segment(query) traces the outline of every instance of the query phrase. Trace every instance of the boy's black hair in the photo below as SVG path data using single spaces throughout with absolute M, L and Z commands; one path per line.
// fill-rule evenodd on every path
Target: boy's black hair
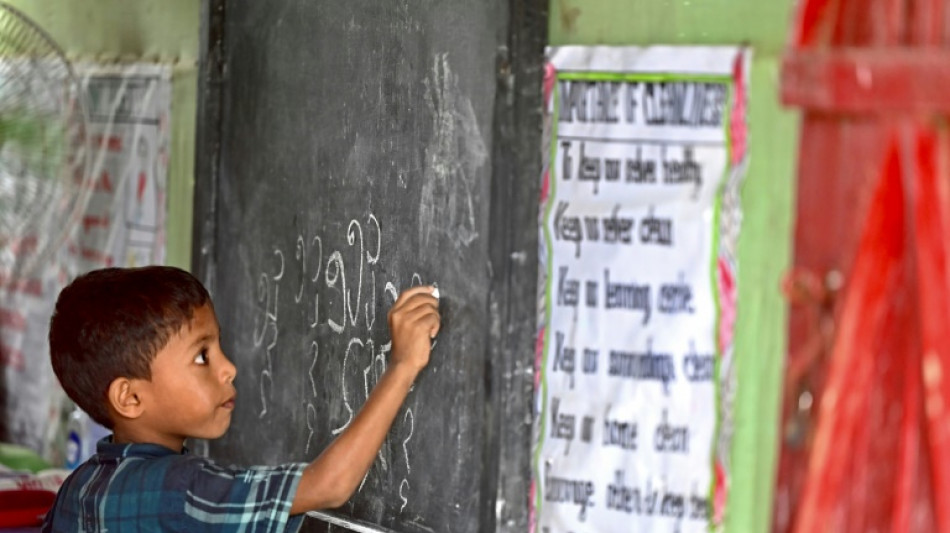
M 118 377 L 151 379 L 150 365 L 155 356 L 167 343 L 169 338 L 192 320 L 196 309 L 212 302 L 209 293 L 193 275 L 181 269 L 165 266 L 149 266 L 137 268 L 109 268 L 92 271 L 77 278 L 60 293 L 51 321 L 49 333 L 50 353 L 54 372 L 70 398 L 96 422 L 111 429 L 113 425 L 107 405 L 107 391 L 111 382 Z

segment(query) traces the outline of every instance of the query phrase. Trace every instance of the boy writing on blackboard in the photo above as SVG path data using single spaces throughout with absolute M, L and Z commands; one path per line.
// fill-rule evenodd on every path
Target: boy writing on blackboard
M 218 324 L 208 291 L 190 273 L 171 267 L 155 266 L 129 269 L 112 268 L 94 271 L 78 278 L 60 293 L 48 333 L 53 369 L 70 398 L 99 423 L 113 430 L 112 436 L 98 442 L 97 453 L 67 478 L 43 524 L 44 531 L 270 531 L 297 530 L 305 511 L 340 506 L 348 500 L 368 470 L 417 374 L 428 363 L 431 341 L 440 327 L 437 293 L 430 287 L 416 287 L 402 293 L 388 314 L 392 345 L 391 364 L 356 417 L 331 445 L 311 463 L 239 469 L 219 466 L 204 458 L 188 454 L 183 442 L 188 438 L 215 439 L 227 431 L 235 404 L 234 378 L 237 370 L 221 350 Z

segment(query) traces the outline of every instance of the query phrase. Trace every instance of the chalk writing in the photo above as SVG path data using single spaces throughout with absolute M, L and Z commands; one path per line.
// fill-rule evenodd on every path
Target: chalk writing
M 343 343 L 331 342 L 330 346 L 340 346 L 341 359 L 327 358 L 323 337 L 310 342 L 307 355 L 310 398 L 306 398 L 306 453 L 310 453 L 316 437 L 322 430 L 336 436 L 350 426 L 356 412 L 385 373 L 392 344 L 390 338 L 378 339 L 374 332 L 379 297 L 387 298 L 390 306 L 396 301 L 400 290 L 395 280 L 377 280 L 384 251 L 380 221 L 371 213 L 361 220 L 351 219 L 346 226 L 341 240 L 328 239 L 325 235 L 298 235 L 293 242 L 293 259 L 287 265 L 283 249 L 274 248 L 268 267 L 257 278 L 255 298 L 257 308 L 252 336 L 254 347 L 262 351 L 262 363 L 260 371 L 261 417 L 269 416 L 282 318 L 277 310 L 286 303 L 279 299 L 286 272 L 290 273 L 292 304 L 310 329 L 325 332 Z M 378 458 L 361 482 L 358 490 L 362 490 L 368 479 L 386 479 L 386 472 L 394 467 L 391 457 L 395 448 L 401 452 L 405 471 L 399 490 L 403 510 L 409 499 L 410 449 L 414 426 L 414 413 L 407 407 L 401 420 L 386 439 L 378 454 Z M 340 387 L 334 397 L 339 398 L 338 411 L 330 414 L 329 427 L 319 427 L 319 396 L 328 396 L 321 389 L 322 382 Z M 410 285 L 419 285 L 423 281 L 417 273 L 412 273 Z M 393 448 L 388 441 L 400 434 L 401 446 Z M 327 368 L 334 368 L 333 377 L 325 374 Z
M 341 313 L 342 319 L 339 323 L 335 319 L 328 318 L 327 323 L 335 333 L 342 333 L 346 323 L 346 297 L 348 293 L 346 289 L 346 279 L 343 273 L 345 266 L 339 251 L 335 251 L 330 254 L 325 275 L 326 284 L 328 288 L 335 289 L 341 294 Z M 340 280 L 341 288 L 337 289 L 336 285 L 338 280 Z
M 309 448 L 315 431 L 316 407 L 309 401 L 306 406 L 307 410 L 307 420 L 308 436 L 305 448 L 305 453 L 309 453 Z M 308 373 L 308 377 L 310 381 L 312 394 L 315 398 L 317 394 L 317 389 L 316 385 L 315 372 L 318 360 L 319 350 L 319 344 L 314 340 L 311 345 L 313 355 L 311 364 Z
M 316 270 L 310 282 L 318 282 L 322 267 L 323 253 L 322 239 L 318 236 L 317 236 L 312 239 L 311 245 L 316 244 L 318 254 L 316 262 Z M 319 292 L 314 292 L 314 303 L 313 307 L 314 315 L 313 320 L 310 324 L 310 328 L 315 328 L 319 322 Z
M 342 397 L 347 414 L 347 419 L 344 424 L 331 431 L 332 435 L 337 435 L 347 428 L 352 421 L 354 413 L 352 406 L 350 404 L 350 400 L 348 396 L 346 384 L 347 383 L 346 374 L 347 364 L 351 358 L 354 345 L 364 346 L 364 342 L 360 339 L 356 338 L 349 339 L 343 360 L 341 384 L 342 388 Z
M 303 293 L 307 274 L 306 267 L 306 247 L 302 235 L 298 235 L 295 252 L 295 257 L 300 263 L 300 275 L 299 288 L 297 293 L 294 297 L 294 302 L 299 304 L 303 297 Z
M 265 347 L 264 362 L 260 383 L 261 407 L 260 417 L 265 417 L 270 402 L 273 383 L 273 370 L 274 350 L 277 345 L 279 328 L 278 322 L 279 285 L 284 273 L 284 254 L 279 250 L 274 250 L 273 254 L 277 259 L 278 268 L 275 274 L 261 274 L 258 281 L 257 292 L 257 303 L 263 305 L 263 315 L 256 316 L 253 339 L 255 347 L 261 347 L 270 332 L 269 341 Z
M 313 341 L 311 345 L 313 355 L 311 364 L 309 369 L 308 376 L 311 383 L 312 389 L 312 394 L 316 397 L 317 390 L 314 372 L 316 368 L 318 359 L 319 351 L 319 346 L 317 342 Z
M 402 513 L 406 506 L 408 502 L 407 498 L 404 494 L 404 490 L 409 489 L 409 484 L 408 480 L 404 478 L 400 483 L 399 490 L 399 495 L 402 502 L 400 509 L 400 513 Z
M 305 453 L 309 454 L 310 447 L 312 439 L 316 430 L 316 407 L 309 401 L 306 406 L 306 417 L 308 432 L 307 441 L 305 447 Z
M 344 300 L 346 304 L 347 314 L 350 320 L 351 324 L 357 324 L 360 310 L 359 302 L 361 301 L 363 278 L 363 269 L 364 261 L 358 261 L 359 269 L 356 300 L 357 304 L 353 306 L 350 296 L 352 291 L 346 291 L 344 288 Z M 350 246 L 354 245 L 355 238 L 358 234 L 360 251 L 359 257 L 362 259 L 365 251 L 362 227 L 356 220 L 351 220 L 347 232 L 347 241 Z M 341 265 L 341 272 L 343 271 Z
M 370 213 L 368 216 L 368 221 L 372 223 L 375 227 L 375 232 L 377 237 L 376 242 L 376 254 L 372 255 L 369 251 L 366 252 L 367 264 L 373 265 L 377 263 L 379 259 L 381 250 L 381 230 L 378 219 L 374 214 Z
M 414 416 L 411 409 L 407 409 L 404 416 L 404 423 L 408 422 L 409 429 L 408 434 L 402 443 L 406 465 L 407 473 L 411 473 L 411 466 L 409 460 L 409 456 L 408 443 L 412 436 L 414 428 Z M 400 483 L 399 494 L 402 501 L 403 502 L 400 508 L 400 514 L 404 509 L 408 502 L 408 500 L 402 491 L 409 488 L 409 484 L 408 479 L 404 477 Z
M 407 472 L 411 472 L 411 467 L 409 462 L 408 443 L 412 436 L 414 428 L 414 416 L 411 409 L 407 409 L 407 410 L 404 416 L 404 421 L 408 421 L 409 430 L 408 434 L 402 443 L 405 458 L 406 462 Z

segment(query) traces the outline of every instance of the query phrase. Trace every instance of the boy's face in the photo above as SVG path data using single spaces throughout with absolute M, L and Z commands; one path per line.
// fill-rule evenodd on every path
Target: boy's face
M 175 450 L 181 449 L 185 438 L 215 439 L 223 435 L 229 426 L 235 403 L 236 392 L 233 383 L 237 368 L 227 359 L 220 346 L 219 329 L 214 312 L 209 304 L 195 310 L 193 321 L 171 337 L 165 347 L 158 352 L 151 365 L 151 380 L 143 383 L 141 391 L 144 409 L 138 428 L 147 440 Z

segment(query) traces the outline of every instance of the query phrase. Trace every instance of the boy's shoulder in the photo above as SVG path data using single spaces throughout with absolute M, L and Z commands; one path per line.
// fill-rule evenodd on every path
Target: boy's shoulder
M 145 512 L 154 504 L 158 504 L 168 498 L 175 498 L 187 485 L 192 472 L 201 471 L 209 461 L 201 457 L 189 454 L 180 454 L 155 444 L 125 444 L 99 443 L 98 452 L 78 467 L 67 477 L 59 491 L 51 513 L 70 515 L 78 521 L 81 517 L 83 508 L 88 509 L 119 502 L 126 509 L 131 511 L 140 508 Z M 96 502 L 96 506 L 90 507 L 88 502 Z
M 179 453 L 154 444 L 107 444 L 99 446 L 99 452 L 71 474 L 61 488 L 47 521 L 52 526 L 59 524 L 106 524 L 109 529 L 122 528 L 130 530 L 158 523 L 164 529 L 202 529 L 212 523 L 227 523 L 245 519 L 249 516 L 270 516 L 267 520 L 279 524 L 287 524 L 289 513 L 304 464 L 292 464 L 270 467 L 235 468 L 218 465 L 210 459 L 188 453 Z M 55 531 L 70 530 L 51 527 Z

